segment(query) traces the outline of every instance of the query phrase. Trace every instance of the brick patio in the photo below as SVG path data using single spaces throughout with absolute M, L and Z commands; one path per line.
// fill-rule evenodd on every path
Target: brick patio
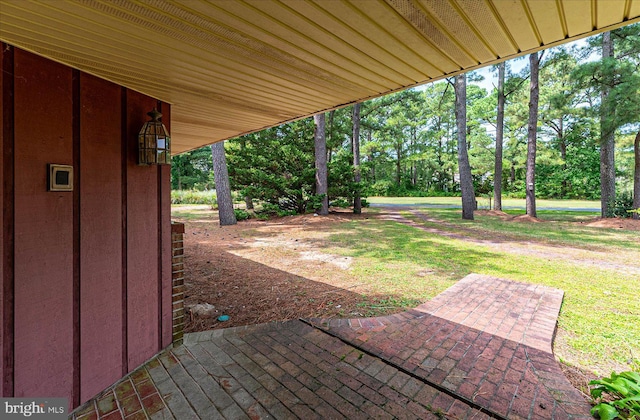
M 139 369 L 73 413 L 73 419 L 136 419 L 349 418 L 410 418 L 414 419 L 459 418 L 560 419 L 589 418 L 589 405 L 564 377 L 552 354 L 552 341 L 563 294 L 560 290 L 476 275 L 469 275 L 432 300 L 410 311 L 386 317 L 361 319 L 300 320 L 210 331 L 185 335 L 184 344 L 163 352 Z

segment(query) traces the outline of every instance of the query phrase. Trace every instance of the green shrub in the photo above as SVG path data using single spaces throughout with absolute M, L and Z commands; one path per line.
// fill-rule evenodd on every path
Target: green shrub
M 234 213 L 237 221 L 246 220 L 248 219 L 252 216 L 248 212 L 242 209 L 234 209 Z
M 349 207 L 352 203 L 351 203 L 347 200 L 344 198 L 337 198 L 330 203 L 331 206 L 336 207 L 345 208 Z
M 393 187 L 394 183 L 388 180 L 380 180 L 382 181 L 377 181 L 368 187 L 367 194 L 373 196 L 387 196 L 390 189 Z
M 394 182 L 389 180 L 380 180 L 365 188 L 363 195 L 370 196 L 404 197 L 439 197 L 460 196 L 460 191 L 442 191 L 432 188 L 426 190 L 408 183 L 402 185 L 398 185 Z
M 633 197 L 631 192 L 624 192 L 617 194 L 615 199 L 609 202 L 607 212 L 607 217 L 614 217 L 629 218 L 632 216 L 633 204 Z
M 276 204 L 265 202 L 263 202 L 259 211 L 258 209 L 255 213 L 268 217 L 276 215 L 282 210 Z
M 282 209 L 276 204 L 265 202 L 262 205 L 260 210 L 256 211 L 256 217 L 262 220 L 266 220 L 270 217 L 275 216 L 281 217 L 298 214 L 295 210 L 286 210 Z
M 613 372 L 610 377 L 591 381 L 589 385 L 596 385 L 591 391 L 591 395 L 596 404 L 591 411 L 592 416 L 597 414 L 601 420 L 612 420 L 617 418 L 624 419 L 635 419 L 640 418 L 640 373 L 628 371 L 617 374 Z
M 317 211 L 321 209 L 322 207 L 323 201 L 326 196 L 326 194 L 312 194 L 308 196 L 307 203 L 307 211 Z
M 206 191 L 184 190 L 171 190 L 171 204 L 204 204 L 211 205 L 213 209 L 217 208 L 217 200 L 216 196 L 215 191 Z
M 460 192 L 458 191 L 441 191 L 433 189 L 429 189 L 431 190 L 426 191 L 424 195 L 421 196 L 425 197 L 460 197 Z

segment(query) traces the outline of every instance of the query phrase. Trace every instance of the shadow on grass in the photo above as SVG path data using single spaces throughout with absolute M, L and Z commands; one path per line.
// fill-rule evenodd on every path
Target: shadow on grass
M 437 235 L 431 235 L 427 232 L 421 232 L 417 234 L 415 227 L 392 221 L 378 221 L 384 225 L 382 229 L 364 224 L 360 224 L 357 228 L 352 230 L 346 229 L 329 237 L 329 241 L 342 247 L 350 249 L 348 253 L 352 257 L 370 259 L 395 265 L 402 262 L 436 270 L 452 280 L 456 280 L 474 272 L 490 270 L 501 270 L 505 275 L 518 272 L 504 267 L 501 263 L 504 257 L 493 251 L 485 251 L 475 246 L 458 242 L 450 242 Z
M 217 248 L 207 248 L 207 258 L 197 258 L 198 248 L 197 244 L 187 242 L 185 249 L 185 307 L 200 303 L 207 303 L 215 306 L 215 313 L 207 317 L 187 314 L 186 332 L 190 332 L 304 318 L 323 317 L 345 317 L 376 316 L 397 312 L 420 305 L 421 301 L 401 294 L 358 293 L 351 291 L 348 285 L 340 287 L 327 283 L 313 280 L 248 259 Z M 222 314 L 230 316 L 230 321 L 221 322 L 216 319 Z

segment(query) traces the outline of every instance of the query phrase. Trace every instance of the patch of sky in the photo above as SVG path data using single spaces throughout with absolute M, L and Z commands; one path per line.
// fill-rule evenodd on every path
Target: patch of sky
M 481 80 L 469 80 L 468 83 L 477 85 L 485 89 L 489 93 L 493 91 L 497 86 L 497 79 L 498 73 L 496 65 L 488 65 L 473 71 L 473 73 Z M 511 73 L 516 74 L 521 72 L 528 67 L 529 61 L 526 55 L 517 58 L 508 60 L 507 62 Z M 576 47 L 581 48 L 587 45 L 587 38 L 581 39 L 562 45 L 568 48 Z M 599 53 L 595 52 L 582 60 L 586 61 L 592 61 L 600 58 Z M 417 90 L 424 90 L 428 84 L 413 88 Z M 444 79 L 433 83 L 445 83 Z M 554 47 L 549 50 L 552 50 L 560 47 Z

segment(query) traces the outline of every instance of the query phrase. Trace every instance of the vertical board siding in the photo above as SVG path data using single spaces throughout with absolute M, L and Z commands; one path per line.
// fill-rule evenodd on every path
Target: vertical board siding
M 170 344 L 172 327 L 171 276 L 170 167 L 137 167 L 137 134 L 157 100 L 1 43 L 0 109 L 2 165 L 0 169 L 0 202 L 2 206 L 2 234 L 0 238 L 1 310 L 2 397 L 67 397 L 71 408 L 91 398 Z M 48 163 L 74 165 L 75 190 L 71 192 L 49 192 L 47 188 Z M 169 104 L 162 104 L 165 124 L 169 126 Z
M 2 126 L 0 147 L 2 148 L 2 167 L 0 171 L 2 195 L 2 234 L 1 247 L 2 251 L 0 264 L 2 284 L 0 288 L 2 296 L 1 324 L 2 372 L 2 387 L 0 395 L 11 397 L 14 393 L 14 270 L 14 213 L 14 139 L 14 49 L 6 44 L 0 44 L 2 48 L 0 53 L 1 61 L 0 81 L 2 110 Z
M 15 54 L 15 309 L 15 397 L 42 396 L 71 398 L 73 382 L 73 192 L 47 192 L 47 163 L 72 164 L 72 69 L 16 49 Z
M 127 297 L 127 166 L 127 137 L 127 89 L 121 86 L 120 93 L 121 115 L 120 119 L 121 125 L 120 139 L 121 147 L 121 159 L 120 163 L 121 171 L 121 227 L 120 225 L 121 233 L 121 299 L 119 307 L 122 321 L 121 339 L 122 345 L 121 359 L 122 371 L 123 377 L 129 371 L 128 358 L 128 334 Z
M 121 118 L 120 87 L 111 83 L 82 73 L 80 83 L 80 150 L 81 172 L 80 238 L 81 259 L 80 266 L 81 288 L 80 302 L 81 372 L 81 403 L 103 390 L 106 384 L 111 384 L 120 378 L 122 373 L 122 312 L 118 309 L 122 296 L 121 162 Z
M 127 288 L 128 365 L 130 370 L 141 364 L 158 351 L 158 250 L 158 229 L 157 166 L 137 166 L 137 134 L 144 123 L 149 119 L 145 114 L 158 104 L 156 100 L 132 91 L 127 92 L 127 132 L 128 136 L 127 159 Z
M 74 173 L 77 174 L 73 179 L 73 281 L 73 304 L 72 308 L 73 318 L 73 375 L 72 406 L 76 406 L 80 404 L 81 372 L 81 366 L 80 355 L 81 351 L 80 334 L 80 248 L 81 244 L 80 237 L 80 228 L 81 224 L 80 215 L 81 194 L 80 189 L 80 173 L 81 169 L 80 158 L 80 72 L 74 68 L 72 75 L 72 118 L 73 124 L 72 129 L 73 133 L 72 146 L 72 150 Z
M 0 121 L 2 121 L 2 129 L 0 129 L 0 154 L 2 161 L 2 167 L 0 171 L 0 222 L 2 229 L 0 232 L 0 320 L 0 358 L 0 376 L 3 384 L 0 390 L 0 396 L 4 395 L 4 391 L 5 367 L 7 355 L 5 353 L 5 335 L 4 308 L 6 304 L 4 288 L 5 288 L 4 270 L 5 264 L 5 252 L 4 244 L 8 236 L 5 232 L 5 204 L 8 204 L 5 199 L 4 194 L 4 186 L 5 178 L 4 173 L 5 169 L 4 154 L 5 129 L 9 128 L 5 121 L 4 107 L 5 97 L 8 93 L 4 89 L 4 79 L 13 76 L 5 71 L 4 62 L 6 44 L 0 42 Z

